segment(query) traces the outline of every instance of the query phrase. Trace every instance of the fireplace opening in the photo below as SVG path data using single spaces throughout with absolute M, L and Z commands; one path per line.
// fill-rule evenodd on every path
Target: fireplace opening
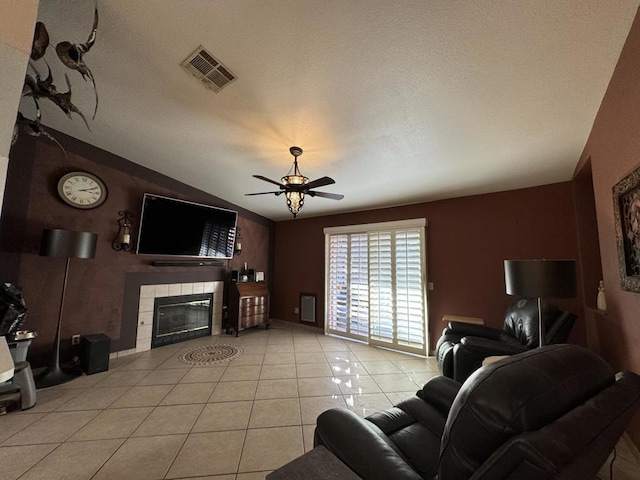
M 152 348 L 210 335 L 212 330 L 212 316 L 213 294 L 209 293 L 198 294 L 156 298 L 154 304 L 153 329 L 151 343 Z

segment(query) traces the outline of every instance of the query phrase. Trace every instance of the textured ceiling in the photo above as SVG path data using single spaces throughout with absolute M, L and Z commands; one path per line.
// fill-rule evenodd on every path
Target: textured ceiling
M 293 160 L 287 149 L 296 144 L 306 151 L 299 160 L 302 173 L 312 179 L 326 175 L 336 179 L 336 184 L 319 190 L 345 194 L 344 201 L 308 198 L 300 217 L 388 206 L 519 188 L 569 180 L 584 146 L 640 0 L 407 1 L 369 0 L 156 0 L 152 1 L 98 0 L 100 19 L 96 45 L 84 58 L 96 77 L 101 104 L 88 132 L 78 117 L 71 121 L 52 106 L 44 105 L 44 124 L 277 221 L 291 218 L 282 196 L 245 197 L 245 193 L 271 190 L 270 185 L 250 176 L 257 173 L 276 180 L 288 172 Z M 85 42 L 93 21 L 93 1 L 40 0 L 39 19 L 47 25 L 54 44 L 63 40 Z M 179 66 L 200 43 L 236 73 L 239 79 L 216 95 L 206 89 Z M 93 110 L 93 91 L 76 72 L 70 72 L 74 101 L 89 118 Z M 51 48 L 47 54 L 60 90 L 64 90 L 64 72 Z M 29 104 L 23 100 L 22 109 L 29 114 Z

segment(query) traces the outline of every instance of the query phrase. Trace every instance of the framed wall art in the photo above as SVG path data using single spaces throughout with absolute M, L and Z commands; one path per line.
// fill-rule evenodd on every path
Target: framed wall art
M 640 293 L 640 166 L 613 186 L 613 195 L 618 258 L 622 290 Z

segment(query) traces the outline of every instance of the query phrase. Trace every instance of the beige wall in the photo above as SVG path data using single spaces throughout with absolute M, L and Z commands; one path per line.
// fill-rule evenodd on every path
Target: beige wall
M 612 187 L 629 173 L 640 166 L 640 17 L 636 17 L 602 103 L 576 171 L 578 173 L 590 158 L 591 163 L 603 276 L 606 287 L 608 314 L 597 316 L 597 328 L 600 354 L 618 370 L 630 370 L 640 373 L 640 294 L 621 290 L 618 266 Z M 637 414 L 629 431 L 636 444 L 640 445 L 640 414 Z M 590 295 L 595 296 L 594 290 Z
M 15 121 L 29 56 L 31 49 L 31 43 L 37 15 L 39 0 L 3 0 L 0 10 L 0 66 L 0 86 L 0 141 L 0 211 L 2 207 L 8 162 L 8 158 Z

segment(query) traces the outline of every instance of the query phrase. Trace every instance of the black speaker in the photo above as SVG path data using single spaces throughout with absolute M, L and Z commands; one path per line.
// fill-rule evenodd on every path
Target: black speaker
M 97 373 L 107 371 L 109 367 L 109 359 L 111 338 L 103 334 L 93 334 L 83 336 L 81 342 L 81 369 L 88 375 Z
M 239 271 L 237 270 L 232 270 L 231 273 L 231 281 L 234 282 L 238 282 L 239 278 Z

